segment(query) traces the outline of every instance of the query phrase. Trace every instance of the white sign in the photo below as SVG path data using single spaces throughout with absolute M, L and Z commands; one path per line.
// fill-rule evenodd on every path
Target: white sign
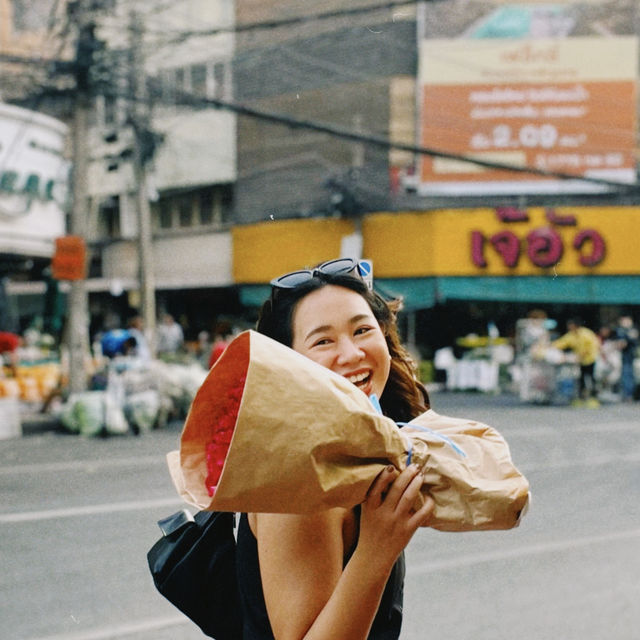
M 10 105 L 0 104 L 0 253 L 14 253 L 26 255 L 49 256 L 53 254 L 53 240 L 65 234 L 65 220 L 64 213 L 68 190 L 69 163 L 63 156 L 67 128 L 65 124 L 51 117 Z

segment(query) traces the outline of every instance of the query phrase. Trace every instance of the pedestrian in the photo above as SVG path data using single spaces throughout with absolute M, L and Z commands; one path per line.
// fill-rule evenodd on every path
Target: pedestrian
M 238 576 L 246 638 L 267 638 L 336 637 L 352 639 L 398 639 L 401 627 L 405 548 L 419 526 L 428 526 L 434 504 L 430 496 L 419 511 L 411 509 L 423 481 L 418 469 L 411 465 L 401 472 L 387 468 L 374 482 L 364 503 L 353 509 L 334 508 L 308 515 L 253 513 L 240 515 L 237 552 Z M 357 261 L 345 258 L 324 263 L 315 269 L 289 273 L 272 281 L 271 297 L 262 305 L 256 329 L 348 379 L 365 393 L 380 398 L 383 413 L 397 421 L 407 421 L 429 409 L 428 393 L 417 380 L 410 356 L 400 343 L 396 325 L 397 301 L 387 302 L 358 278 Z
M 135 315 L 128 320 L 127 327 L 128 337 L 133 338 L 136 342 L 128 341 L 129 350 L 127 354 L 136 357 L 142 362 L 147 362 L 151 360 L 151 353 L 147 339 L 144 330 L 144 321 L 141 315 Z
M 581 406 L 584 402 L 588 408 L 597 408 L 599 404 L 594 374 L 595 363 L 600 351 L 600 341 L 596 333 L 584 326 L 582 319 L 576 317 L 567 321 L 567 332 L 562 336 L 551 343 L 552 347 L 563 350 L 572 350 L 576 357 L 580 368 L 578 391 L 578 398 L 574 399 L 573 406 Z
M 23 341 L 20 335 L 14 333 L 9 331 L 0 331 L 0 362 L 5 364 L 14 378 L 18 377 L 19 354 L 18 350 Z
M 105 332 L 100 338 L 100 349 L 103 356 L 110 358 L 114 358 L 119 355 L 124 355 L 127 348 L 126 343 L 132 337 L 127 329 L 113 328 Z
M 230 323 L 226 321 L 223 321 L 216 324 L 214 331 L 214 337 L 208 361 L 208 368 L 212 367 L 222 354 L 232 339 L 232 328 Z
M 637 351 L 639 333 L 630 314 L 623 314 L 618 320 L 618 325 L 616 329 L 615 335 L 621 354 L 622 361 L 621 380 L 621 397 L 624 402 L 631 402 L 634 398 L 636 384 L 634 370 L 634 361 Z
M 598 332 L 598 336 L 600 340 L 600 348 L 598 357 L 595 364 L 594 375 L 599 384 L 598 391 L 599 398 L 603 400 L 607 397 L 613 399 L 617 399 L 615 391 L 620 380 L 622 363 L 620 350 L 618 341 L 615 338 L 615 330 L 609 325 L 603 325 Z
M 159 355 L 164 354 L 174 354 L 182 348 L 184 341 L 184 335 L 182 327 L 174 318 L 170 313 L 164 313 L 161 318 L 160 322 L 157 329 L 157 352 Z

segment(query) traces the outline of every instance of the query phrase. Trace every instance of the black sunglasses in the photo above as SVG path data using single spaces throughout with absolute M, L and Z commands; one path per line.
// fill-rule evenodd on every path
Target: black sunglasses
M 357 260 L 350 258 L 341 258 L 325 262 L 312 269 L 308 269 L 291 272 L 280 276 L 270 281 L 272 288 L 281 289 L 287 289 L 294 288 L 306 282 L 319 275 L 345 275 L 353 273 L 357 277 L 362 279 L 364 275 L 361 270 Z

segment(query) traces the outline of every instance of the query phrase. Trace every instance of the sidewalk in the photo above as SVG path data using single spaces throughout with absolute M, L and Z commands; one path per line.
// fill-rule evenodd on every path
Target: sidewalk
M 47 432 L 64 431 L 58 418 L 48 414 L 39 413 L 33 410 L 29 410 L 21 414 L 22 435 L 24 436 L 41 434 Z

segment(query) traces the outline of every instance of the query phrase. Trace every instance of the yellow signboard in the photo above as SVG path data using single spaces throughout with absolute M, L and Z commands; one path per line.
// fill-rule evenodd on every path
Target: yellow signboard
M 619 275 L 640 274 L 640 253 L 637 249 L 637 239 L 640 235 L 640 207 L 568 207 L 519 209 L 507 207 L 492 209 L 443 210 L 427 212 L 385 213 L 370 215 L 363 220 L 363 255 L 374 260 L 376 277 L 395 278 L 432 276 L 573 275 Z
M 327 260 L 340 257 L 344 239 L 352 235 L 355 230 L 353 223 L 345 220 L 320 218 L 311 220 L 279 220 L 232 228 L 233 254 L 233 280 L 238 284 L 265 283 L 277 276 L 287 272 L 313 266 Z

